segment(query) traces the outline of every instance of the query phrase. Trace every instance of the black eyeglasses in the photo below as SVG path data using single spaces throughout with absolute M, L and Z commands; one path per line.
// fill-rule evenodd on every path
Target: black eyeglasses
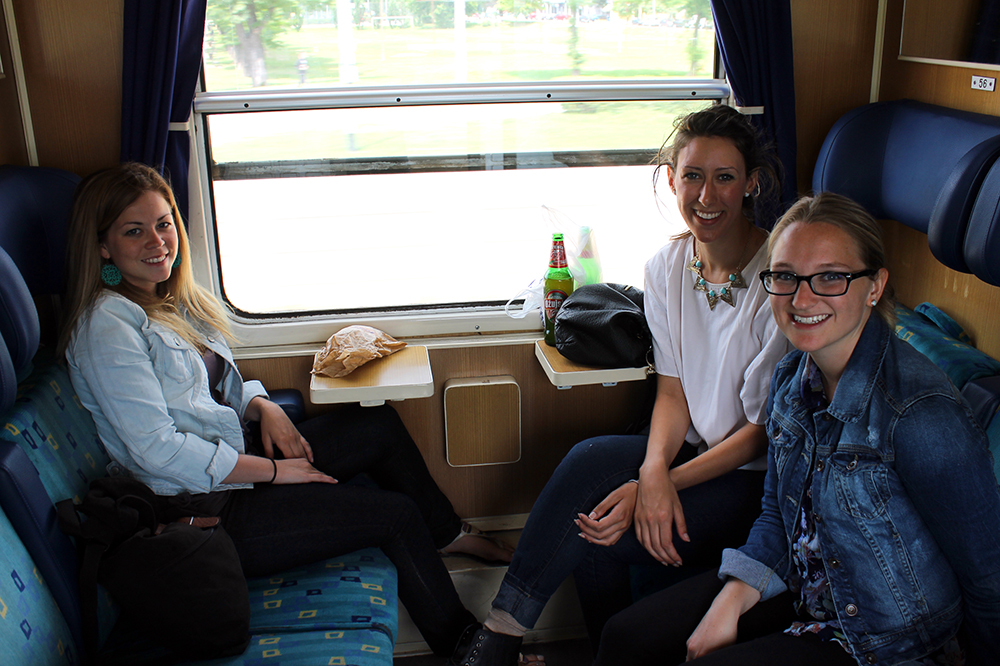
M 828 297 L 841 296 L 847 292 L 851 281 L 855 279 L 874 275 L 878 271 L 871 269 L 849 273 L 828 271 L 805 276 L 800 276 L 790 272 L 770 271 L 763 271 L 759 273 L 759 278 L 768 294 L 786 296 L 795 294 L 801 282 L 807 282 L 815 295 Z

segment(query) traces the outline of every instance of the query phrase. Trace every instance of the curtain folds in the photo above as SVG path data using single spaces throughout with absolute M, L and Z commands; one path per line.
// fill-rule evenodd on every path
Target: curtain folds
M 129 0 L 124 3 L 124 16 L 121 160 L 143 162 L 160 170 L 172 182 L 181 214 L 186 220 L 188 211 L 187 181 L 190 151 L 189 137 L 184 131 L 169 131 L 170 122 L 184 123 L 188 120 L 200 70 L 207 0 Z
M 722 58 L 738 106 L 764 106 L 764 114 L 751 116 L 752 120 L 774 144 L 783 170 L 779 200 L 758 201 L 756 206 L 757 224 L 768 229 L 797 197 L 796 176 L 796 157 L 797 151 L 790 0 L 711 0 Z

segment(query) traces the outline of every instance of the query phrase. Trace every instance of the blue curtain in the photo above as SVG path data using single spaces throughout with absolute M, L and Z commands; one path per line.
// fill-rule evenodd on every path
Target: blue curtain
M 783 170 L 780 199 L 757 201 L 756 213 L 758 225 L 768 229 L 797 197 L 796 178 L 796 157 L 797 151 L 790 0 L 712 0 L 712 7 L 722 59 L 738 106 L 764 106 L 764 114 L 751 116 L 753 121 L 774 144 Z
M 140 161 L 160 170 L 172 183 L 181 213 L 186 219 L 188 208 L 187 184 L 190 148 L 188 135 L 183 132 L 168 130 L 171 122 L 185 123 L 188 119 L 200 70 L 207 0 L 125 0 L 124 10 L 121 161 Z

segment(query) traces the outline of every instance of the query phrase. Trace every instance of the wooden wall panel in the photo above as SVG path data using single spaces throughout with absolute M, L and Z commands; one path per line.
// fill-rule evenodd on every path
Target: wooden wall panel
M 645 388 L 643 382 L 621 383 L 614 387 L 595 386 L 558 390 L 548 381 L 534 356 L 532 344 L 458 349 L 430 349 L 430 356 L 436 393 L 429 398 L 391 403 L 401 416 L 422 453 L 434 478 L 453 502 L 459 514 L 466 518 L 526 513 L 560 460 L 575 443 L 591 436 L 621 432 L 634 418 L 642 401 Z M 448 465 L 445 454 L 443 388 L 447 379 L 491 376 L 512 375 L 521 388 L 522 456 L 518 463 L 475 467 L 454 468 Z M 259 379 L 270 387 L 299 387 L 308 397 L 308 373 L 311 357 L 239 361 L 241 372 L 249 379 Z M 324 409 L 313 406 L 308 410 L 316 414 Z
M 13 3 L 24 64 L 25 78 L 40 165 L 66 169 L 82 175 L 118 163 L 120 150 L 121 66 L 123 0 L 6 0 Z
M 791 0 L 792 17 L 798 159 L 796 175 L 800 193 L 810 192 L 813 169 L 825 136 L 836 120 L 846 112 L 869 101 L 878 9 L 878 0 Z
M 902 21 L 904 0 L 888 0 L 880 92 L 879 100 L 910 99 L 965 110 L 995 115 L 1000 115 L 1000 91 L 988 92 L 971 89 L 971 75 L 998 76 L 996 71 L 961 66 L 941 65 L 899 60 L 899 44 Z
M 0 60 L 3 66 L 5 76 L 0 79 L 0 126 L 3 130 L 0 134 L 0 164 L 10 164 L 23 166 L 28 164 L 28 156 L 24 138 L 18 95 L 18 89 L 14 71 L 5 17 L 0 10 Z

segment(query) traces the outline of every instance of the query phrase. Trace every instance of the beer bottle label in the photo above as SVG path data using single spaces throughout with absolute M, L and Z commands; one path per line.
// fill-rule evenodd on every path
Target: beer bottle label
M 566 299 L 567 295 L 563 290 L 551 290 L 545 293 L 544 300 L 544 309 L 546 319 L 550 321 L 554 319 L 562 303 Z
M 552 268 L 564 268 L 568 267 L 564 244 L 560 242 L 554 243 L 551 251 L 549 267 Z

